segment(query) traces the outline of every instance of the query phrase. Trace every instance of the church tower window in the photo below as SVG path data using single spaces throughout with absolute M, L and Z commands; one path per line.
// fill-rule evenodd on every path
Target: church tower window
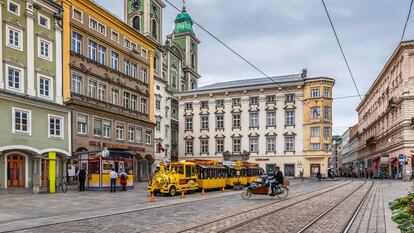
M 195 68 L 195 55 L 193 54 L 191 54 L 191 66 L 194 70 Z
M 152 19 L 152 37 L 156 39 L 158 39 L 158 25 L 156 19 Z
M 140 31 L 140 17 L 138 16 L 134 16 L 133 19 L 133 28 L 139 31 Z

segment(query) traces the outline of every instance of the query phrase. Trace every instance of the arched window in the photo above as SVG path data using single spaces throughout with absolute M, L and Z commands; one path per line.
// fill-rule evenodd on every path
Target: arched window
M 191 83 L 191 89 L 196 89 L 196 84 L 193 80 Z
M 154 56 L 154 69 L 158 71 L 158 65 L 159 67 L 158 62 L 158 57 L 156 56 Z
M 140 17 L 138 16 L 134 16 L 133 19 L 133 28 L 139 31 L 140 31 Z
M 185 91 L 185 85 L 183 83 L 181 86 L 181 91 Z
M 191 66 L 194 70 L 195 68 L 195 55 L 193 54 L 191 54 Z
M 152 36 L 156 39 L 158 39 L 158 28 L 157 21 L 154 19 L 152 19 Z

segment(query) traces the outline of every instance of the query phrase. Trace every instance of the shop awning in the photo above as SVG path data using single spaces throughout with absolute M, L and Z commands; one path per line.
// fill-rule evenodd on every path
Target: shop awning
M 392 157 L 394 158 L 389 158 L 387 162 L 387 164 L 392 164 L 396 159 L 397 161 L 397 157 Z
M 119 151 L 109 150 L 110 154 L 109 152 L 109 157 L 122 157 L 126 158 L 128 157 L 132 157 L 136 154 L 130 151 Z

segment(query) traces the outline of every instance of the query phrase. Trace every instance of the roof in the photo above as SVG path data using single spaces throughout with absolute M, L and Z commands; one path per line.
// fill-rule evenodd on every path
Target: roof
M 245 87 L 258 86 L 288 83 L 294 82 L 305 81 L 304 80 L 301 75 L 302 74 L 293 74 L 291 75 L 276 76 L 268 78 L 267 77 L 263 78 L 255 78 L 251 79 L 239 80 L 225 82 L 221 82 L 201 87 L 197 89 L 191 90 L 182 93 L 200 92 L 226 89 L 235 88 Z
M 175 24 L 174 34 L 178 34 L 188 32 L 193 32 L 193 27 L 192 29 L 193 22 L 190 16 L 186 11 L 185 8 L 176 16 L 175 22 L 176 26 Z

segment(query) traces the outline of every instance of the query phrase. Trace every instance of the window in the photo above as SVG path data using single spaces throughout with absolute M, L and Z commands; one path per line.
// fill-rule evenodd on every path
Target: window
M 49 18 L 46 17 L 40 14 L 38 14 L 38 24 L 43 27 L 49 29 L 50 29 L 50 22 Z
M 267 152 L 275 152 L 276 150 L 276 141 L 275 137 L 268 137 L 267 139 L 266 146 L 267 144 L 266 148 Z
M 192 103 L 185 103 L 185 109 L 186 109 L 189 110 L 187 109 L 192 109 Z
M 8 11 L 14 14 L 19 15 L 20 15 L 20 5 L 14 2 L 9 0 L 8 3 Z
M 97 96 L 97 82 L 93 80 L 89 80 L 88 92 L 88 96 L 92 98 L 95 98 L 96 100 Z
M 324 147 L 325 152 L 326 151 L 330 150 L 330 144 L 324 143 L 323 145 Z
M 7 78 L 8 76 L 7 85 L 7 89 L 10 89 L 16 91 L 23 92 L 24 88 L 23 89 L 24 82 L 22 73 L 23 71 L 17 68 L 6 65 L 7 71 Z
M 294 125 L 294 110 L 286 110 L 285 115 L 285 125 Z
M 76 53 L 79 54 L 83 53 L 82 52 L 82 35 L 79 34 L 75 32 L 72 32 L 72 39 L 71 50 Z
M 241 115 L 239 114 L 234 114 L 233 117 L 233 128 L 240 128 L 241 126 L 241 121 L 240 119 Z
M 80 11 L 76 9 L 73 9 L 73 18 L 81 22 L 83 22 L 83 13 Z
M 146 144 L 151 144 L 152 142 L 152 131 L 146 131 Z
M 311 143 L 311 150 L 320 150 L 320 143 Z
M 155 104 L 156 108 L 156 110 L 161 110 L 161 101 L 160 100 L 156 100 Z
M 114 88 L 112 88 L 111 93 L 111 101 L 112 99 L 111 103 L 114 105 L 119 105 L 119 90 Z
M 331 128 L 329 127 L 324 127 L 324 137 L 330 137 L 331 135 Z
M 239 139 L 233 139 L 233 153 L 240 153 L 241 151 L 241 140 Z
M 52 96 L 51 92 L 53 88 L 52 81 L 50 78 L 42 77 L 44 76 L 39 76 L 38 79 L 38 95 L 41 97 L 51 98 Z
M 207 144 L 209 144 L 207 139 L 202 139 L 204 140 L 200 140 L 201 144 L 201 153 L 208 153 L 208 149 L 209 145 Z
M 273 111 L 269 111 L 271 112 L 267 112 L 267 116 L 266 125 L 269 126 L 275 126 L 275 112 Z
M 98 50 L 98 63 L 105 65 L 106 61 L 106 48 L 103 46 L 99 45 Z
M 131 100 L 130 107 L 131 105 L 131 110 L 136 111 L 137 109 L 137 95 L 131 94 Z
M 130 61 L 128 59 L 124 59 L 124 74 L 125 74 L 129 76 L 130 74 Z
M 217 139 L 216 142 L 216 153 L 223 153 L 224 151 L 224 140 L 222 139 Z
M 141 56 L 145 58 L 147 58 L 147 50 L 143 48 L 141 50 Z
M 132 22 L 133 28 L 139 31 L 140 31 L 140 17 L 138 16 L 134 16 Z
M 137 76 L 137 68 L 138 70 L 137 66 L 138 68 L 137 64 L 133 63 L 131 65 L 131 72 L 130 76 L 134 78 L 138 77 Z
M 96 61 L 96 55 L 97 47 L 97 43 L 91 40 L 89 40 L 88 47 L 88 58 L 92 60 Z
M 111 138 L 112 132 L 112 122 L 107 120 L 104 120 L 103 123 L 103 137 L 106 138 Z
M 77 132 L 78 134 L 82 134 L 86 135 L 87 134 L 88 124 L 88 117 L 84 115 L 78 115 L 77 118 Z
M 193 154 L 193 141 L 187 140 L 186 142 L 186 146 L 185 151 L 186 149 L 186 154 Z
M 82 78 L 81 76 L 76 74 L 72 74 L 71 83 L 71 91 L 77 94 L 82 94 Z
M 99 83 L 98 92 L 98 98 L 99 100 L 104 101 L 106 100 L 106 85 L 102 83 Z
M 268 104 L 272 104 L 275 103 L 275 96 L 273 95 L 269 96 L 266 97 L 266 101 Z
M 119 140 L 124 140 L 124 124 L 122 123 L 116 123 L 116 139 Z
M 140 128 L 136 127 L 136 140 L 138 143 L 142 143 L 142 128 Z
M 209 125 L 209 121 L 208 116 L 202 116 L 201 119 L 201 129 L 208 129 Z
M 13 133 L 18 133 L 31 134 L 31 111 L 27 110 L 20 109 L 16 108 L 12 108 L 13 112 Z
M 127 92 L 124 92 L 123 105 L 124 108 L 129 109 L 130 107 L 130 98 L 131 94 Z
M 295 100 L 295 95 L 293 94 L 288 94 L 286 95 L 285 96 L 285 102 L 294 102 Z
M 255 113 L 250 113 L 250 127 L 259 127 L 259 123 L 258 114 L 257 112 L 253 112 Z
M 256 138 L 252 138 L 251 140 L 250 138 L 249 144 L 250 152 L 257 153 L 258 151 L 258 139 Z
M 201 101 L 201 109 L 208 109 L 208 101 Z
M 49 138 L 52 137 L 60 138 L 63 139 L 63 118 L 61 117 L 48 115 L 49 121 L 49 128 L 48 126 L 49 134 Z
M 111 38 L 113 40 L 119 43 L 119 34 L 116 32 L 112 31 Z
M 23 50 L 23 44 L 22 31 L 16 28 L 6 25 L 7 35 L 7 46 L 18 50 Z
M 52 59 L 52 43 L 50 42 L 39 38 L 38 45 L 38 56 L 41 58 L 51 61 Z
M 157 19 L 152 19 L 152 30 L 151 28 L 152 33 L 152 37 L 156 39 L 158 38 L 158 26 L 157 26 L 158 24 L 156 20 Z
M 184 129 L 188 130 L 192 130 L 193 128 L 193 119 L 189 117 L 187 118 L 186 119 L 186 128 Z
M 232 99 L 232 105 L 235 106 L 240 106 L 241 103 L 240 98 L 234 98 L 236 99 Z
M 258 103 L 258 97 L 251 97 L 250 100 L 250 104 L 253 105 L 257 105 Z
M 124 41 L 124 47 L 128 48 L 129 50 L 131 48 L 131 44 L 130 40 L 129 40 L 125 38 Z
M 311 137 L 319 137 L 320 135 L 320 128 L 318 127 L 311 127 Z
M 90 18 L 89 27 L 93 29 L 97 30 L 98 24 L 99 23 L 95 20 Z
M 112 52 L 111 59 L 111 68 L 115 70 L 118 70 L 119 54 L 115 52 Z
M 331 89 L 329 88 L 324 88 L 324 97 L 326 98 L 330 98 L 331 96 Z
M 285 151 L 294 151 L 294 137 L 288 136 L 290 137 L 285 137 Z
M 147 100 L 143 98 L 141 98 L 141 113 L 147 114 Z
M 311 118 L 314 119 L 320 118 L 320 107 L 312 107 L 311 110 Z
M 319 98 L 320 96 L 320 89 L 318 88 L 312 88 L 311 93 L 311 98 Z
M 161 130 L 161 124 L 159 120 L 157 120 L 156 123 L 156 127 L 155 127 L 157 132 L 160 132 Z
M 225 128 L 224 127 L 224 116 L 222 115 L 217 115 L 216 118 L 216 128 L 221 129 Z
M 136 138 L 135 133 L 136 135 L 135 128 L 134 126 L 129 126 L 128 129 L 128 141 L 133 142 L 135 142 Z
M 216 107 L 219 108 L 223 108 L 224 106 L 224 100 L 217 100 L 216 103 Z
M 145 83 L 147 83 L 148 82 L 147 77 L 147 69 L 143 68 L 141 70 L 141 79 L 140 80 Z
M 98 26 L 98 32 L 99 32 L 104 35 L 106 35 L 106 26 L 104 26 L 104 25 L 99 23 Z
M 102 119 L 98 118 L 93 118 L 93 135 L 97 137 L 101 137 L 102 135 Z
M 324 118 L 326 119 L 330 119 L 332 118 L 331 107 L 325 106 L 324 109 Z

